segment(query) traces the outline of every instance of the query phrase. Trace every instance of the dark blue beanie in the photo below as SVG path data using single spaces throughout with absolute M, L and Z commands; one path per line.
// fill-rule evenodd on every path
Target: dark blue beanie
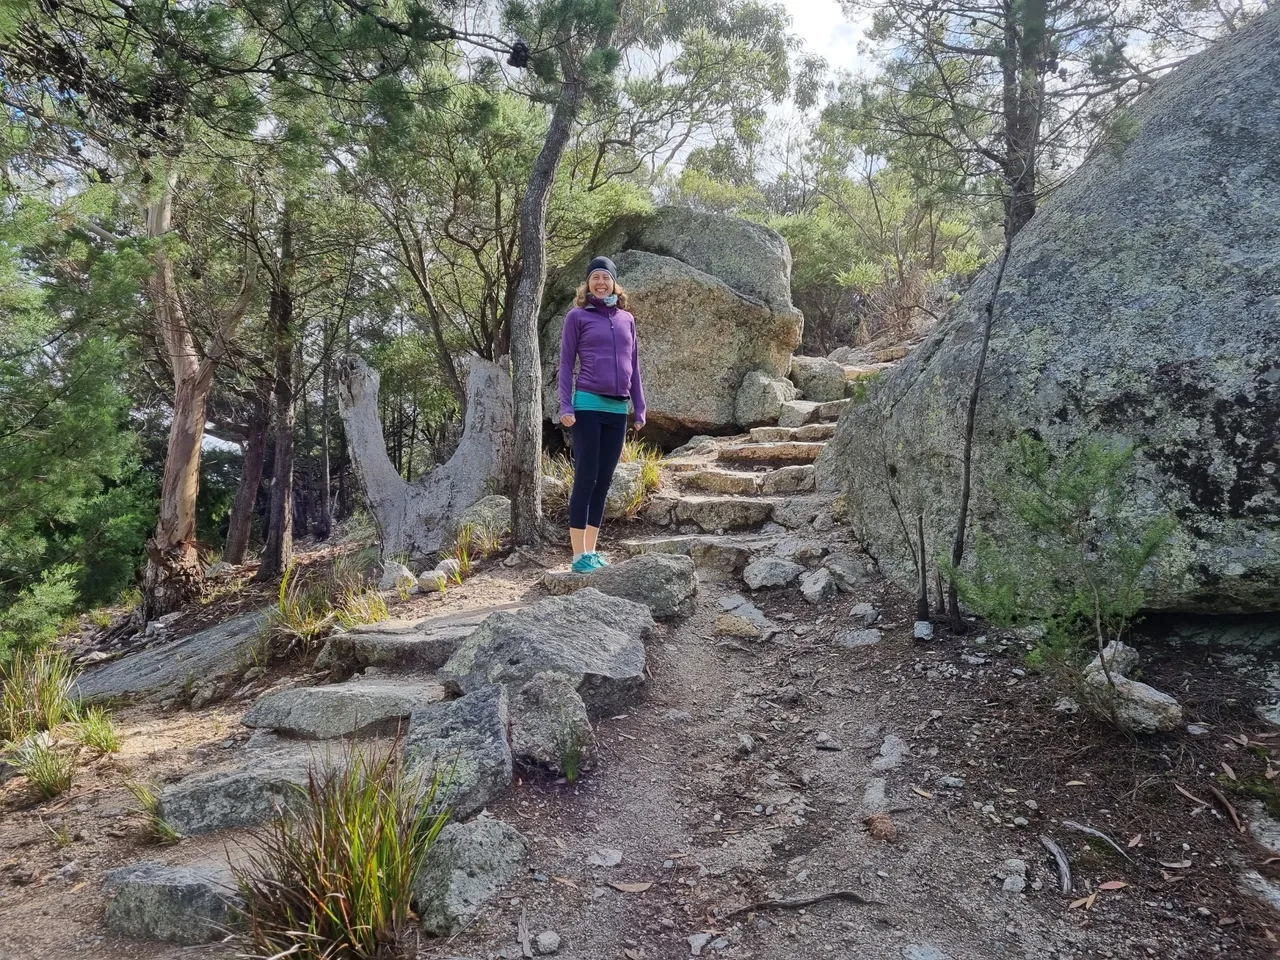
M 591 274 L 598 270 L 606 270 L 616 283 L 617 277 L 616 268 L 612 260 L 607 257 L 600 256 L 592 259 L 587 269 L 586 275 L 589 280 Z

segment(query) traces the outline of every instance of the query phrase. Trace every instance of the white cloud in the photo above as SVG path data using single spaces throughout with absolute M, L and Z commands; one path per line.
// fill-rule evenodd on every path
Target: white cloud
M 837 0 L 780 0 L 792 18 L 792 29 L 803 41 L 806 50 L 823 56 L 832 70 L 845 70 L 860 73 L 871 69 L 870 59 L 859 54 L 858 48 L 868 21 L 851 22 L 847 20 Z

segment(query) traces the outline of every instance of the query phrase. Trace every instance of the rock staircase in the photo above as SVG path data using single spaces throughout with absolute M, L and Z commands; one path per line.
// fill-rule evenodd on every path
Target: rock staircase
M 671 529 L 671 534 L 627 539 L 619 545 L 626 554 L 669 553 L 691 556 L 699 567 L 737 573 L 754 557 L 774 551 L 782 541 L 812 531 L 829 532 L 835 525 L 836 496 L 817 493 L 814 463 L 835 433 L 837 417 L 853 400 L 846 399 L 820 403 L 795 400 L 784 403 L 777 425 L 756 427 L 744 435 L 720 438 L 697 437 L 663 461 L 664 487 L 641 514 L 648 523 Z

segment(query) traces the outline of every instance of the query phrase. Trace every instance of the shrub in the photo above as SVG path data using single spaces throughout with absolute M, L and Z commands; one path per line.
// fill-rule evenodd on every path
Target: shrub
M 1023 436 L 1009 454 L 1012 480 L 997 493 L 997 501 L 1012 511 L 1016 536 L 1006 536 L 999 546 L 984 530 L 977 533 L 974 570 L 953 572 L 962 601 L 995 624 L 1008 627 L 1037 622 L 1045 625 L 1045 636 L 1032 660 L 1036 665 L 1075 667 L 1093 650 L 1126 635 L 1142 607 L 1145 594 L 1142 586 L 1175 526 L 1167 515 L 1143 522 L 1132 517 L 1125 509 L 1132 481 L 1133 450 L 1093 440 L 1081 441 L 1056 457 L 1043 442 Z
M 15 649 L 7 665 L 0 662 L 0 739 L 17 741 L 34 732 L 51 730 L 73 711 L 69 695 L 76 675 L 70 661 L 62 654 L 50 650 L 31 654 Z
M 9 650 L 31 651 L 40 649 L 57 637 L 60 626 L 72 612 L 79 599 L 76 585 L 78 569 L 70 565 L 59 565 L 43 572 L 40 579 L 21 590 L 7 607 L 0 611 L 0 660 L 6 659 Z
M 434 810 L 439 779 L 427 786 L 422 780 L 409 779 L 391 767 L 392 749 L 375 758 L 349 745 L 339 766 L 310 770 L 302 809 L 257 832 L 258 849 L 235 873 L 238 888 L 245 901 L 245 932 L 240 937 L 247 956 L 261 958 L 286 955 L 299 958 L 389 958 L 407 956 L 405 937 L 412 928 L 411 898 L 413 884 L 428 851 L 448 817 Z
M 74 759 L 70 754 L 59 753 L 48 737 L 36 736 L 26 740 L 6 762 L 16 768 L 45 798 L 52 798 L 70 789 L 73 781 Z

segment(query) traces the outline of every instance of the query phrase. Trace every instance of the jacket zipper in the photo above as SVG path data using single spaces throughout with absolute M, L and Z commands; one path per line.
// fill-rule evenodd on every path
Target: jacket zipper
M 618 360 L 616 330 L 614 323 L 614 319 L 616 315 L 616 310 L 611 310 L 609 316 L 609 320 L 613 342 L 613 358 L 615 362 L 615 396 L 623 396 L 620 387 L 620 366 Z

